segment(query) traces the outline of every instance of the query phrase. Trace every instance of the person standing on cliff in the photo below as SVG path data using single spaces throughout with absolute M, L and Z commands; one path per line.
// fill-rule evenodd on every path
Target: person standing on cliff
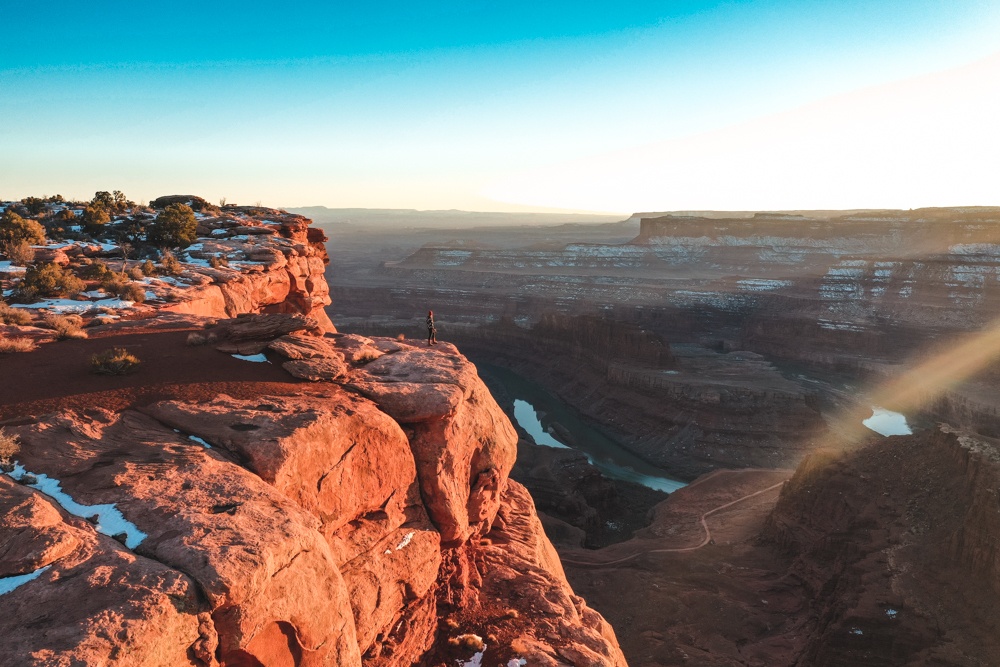
M 436 327 L 435 327 L 433 311 L 428 311 L 426 322 L 428 331 L 428 345 L 433 345 L 437 343 L 436 336 Z

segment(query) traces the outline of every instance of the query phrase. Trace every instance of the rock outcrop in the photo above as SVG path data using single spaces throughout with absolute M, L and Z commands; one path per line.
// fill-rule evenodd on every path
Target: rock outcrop
M 153 293 L 168 304 L 158 306 L 159 310 L 213 317 L 234 317 L 241 313 L 299 313 L 315 318 L 325 331 L 336 331 L 323 308 L 331 303 L 324 272 L 329 259 L 324 243 L 327 239 L 321 230 L 309 227 L 308 219 L 278 211 L 252 209 L 257 218 L 203 217 L 199 222 L 199 241 L 186 249 L 190 258 L 181 277 L 187 280 L 189 286 L 162 285 Z M 226 209 L 228 216 L 249 213 L 240 209 Z M 209 265 L 212 258 L 225 258 L 225 264 Z
M 541 665 L 625 665 L 611 628 L 571 590 L 525 490 L 507 479 L 516 454 L 516 433 L 467 360 L 450 344 L 427 349 L 398 340 L 288 332 L 298 316 L 267 315 L 221 323 L 217 342 L 263 339 L 272 362 L 339 363 L 345 372 L 322 382 L 288 382 L 289 391 L 246 399 L 220 395 L 207 403 L 173 399 L 122 410 L 67 410 L 13 421 L 22 448 L 13 473 L 0 476 L 0 633 L 15 639 L 5 645 L 5 665 L 64 665 L 68 664 L 233 666 L 394 665 L 471 659 L 477 651 L 499 665 L 521 659 Z M 481 646 L 457 637 L 480 636 Z

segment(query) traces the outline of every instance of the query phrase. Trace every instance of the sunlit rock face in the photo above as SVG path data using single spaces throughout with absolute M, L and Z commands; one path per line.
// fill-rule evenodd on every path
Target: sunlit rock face
M 429 349 L 397 340 L 338 335 L 287 336 L 284 315 L 242 318 L 217 327 L 271 339 L 272 353 L 305 362 L 337 357 L 346 371 L 331 382 L 289 384 L 292 392 L 239 399 L 220 394 L 212 401 L 164 400 L 130 410 L 67 410 L 25 420 L 11 430 L 22 443 L 13 475 L 0 475 L 0 601 L 7 665 L 60 664 L 56 659 L 108 665 L 409 665 L 426 659 L 472 659 L 473 650 L 448 640 L 465 632 L 487 637 L 485 655 L 504 664 L 513 660 L 625 665 L 611 628 L 571 590 L 525 491 L 507 478 L 516 454 L 516 433 L 467 360 L 450 344 Z

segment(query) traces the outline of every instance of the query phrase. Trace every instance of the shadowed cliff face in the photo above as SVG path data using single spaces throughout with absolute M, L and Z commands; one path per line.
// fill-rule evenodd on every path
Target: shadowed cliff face
M 702 477 L 657 506 L 652 524 L 628 541 L 591 552 L 557 541 L 566 574 L 576 589 L 613 624 L 627 659 L 649 666 L 685 664 L 720 667 L 955 665 L 985 667 L 996 663 L 1000 625 L 996 610 L 999 535 L 997 489 L 1000 482 L 996 442 L 943 428 L 909 436 L 875 437 L 849 452 L 820 451 L 806 459 L 796 471 L 722 471 Z
M 764 539 L 777 545 L 792 561 L 788 571 L 802 582 L 811 601 L 811 630 L 800 660 L 805 664 L 826 665 L 857 664 L 882 665 L 950 664 L 985 665 L 995 661 L 998 624 L 994 599 L 1000 587 L 1000 555 L 995 545 L 1000 532 L 996 491 L 1000 476 L 996 443 L 941 427 L 927 434 L 886 438 L 846 454 L 819 453 L 805 461 L 784 489 L 764 531 Z

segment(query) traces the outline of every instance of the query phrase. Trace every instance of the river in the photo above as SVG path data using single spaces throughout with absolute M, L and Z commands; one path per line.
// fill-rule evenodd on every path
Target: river
M 608 478 L 636 483 L 668 494 L 684 486 L 685 482 L 674 479 L 665 471 L 644 461 L 586 422 L 573 410 L 539 386 L 506 368 L 480 363 L 478 367 L 502 385 L 508 395 L 513 399 L 515 419 L 520 427 L 525 430 L 538 445 L 551 447 L 572 449 L 584 454 L 590 462 Z

